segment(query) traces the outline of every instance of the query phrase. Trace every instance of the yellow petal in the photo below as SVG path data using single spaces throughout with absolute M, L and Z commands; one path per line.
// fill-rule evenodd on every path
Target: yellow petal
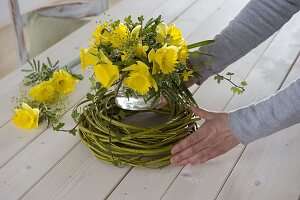
M 28 104 L 24 103 L 22 103 L 22 109 L 15 109 L 15 113 L 12 117 L 12 119 L 16 126 L 21 127 L 19 128 L 30 129 L 36 128 L 38 127 L 39 113 L 39 109 L 35 108 L 32 109 Z
M 139 73 L 133 72 L 129 74 L 131 75 L 130 76 L 124 79 L 123 83 L 125 86 L 130 88 L 142 95 L 146 94 L 151 86 L 151 84 L 148 76 L 140 75 Z
M 78 82 L 79 81 L 67 72 L 64 70 L 60 70 L 55 72 L 54 71 L 52 81 L 55 88 L 56 92 L 62 94 L 66 94 L 70 93 L 74 91 L 76 82 Z
M 38 102 L 51 103 L 55 100 L 56 96 L 55 95 L 55 87 L 52 81 L 44 81 L 39 84 L 32 87 L 28 92 L 28 96 L 32 98 L 33 99 Z
M 97 64 L 100 60 L 97 55 L 92 52 L 95 52 L 95 48 L 86 49 L 80 48 L 80 57 L 82 69 L 82 71 L 85 71 L 85 69 L 88 65 L 89 66 Z
M 137 37 L 138 37 L 140 30 L 142 26 L 141 25 L 137 25 L 136 28 L 135 26 L 131 32 L 131 36 L 136 38 Z
M 156 34 L 157 32 L 156 41 L 159 43 L 164 43 L 164 41 L 167 35 L 167 27 L 168 29 L 167 25 L 163 22 L 159 24 L 158 24 L 156 28 Z
M 117 80 L 119 79 L 119 73 L 118 66 L 110 64 L 99 64 L 94 67 L 94 69 L 95 75 L 98 81 L 106 88 L 110 88 L 113 83 Z
M 112 64 L 112 63 L 109 59 L 100 48 L 99 53 L 100 61 L 103 63 L 108 64 Z

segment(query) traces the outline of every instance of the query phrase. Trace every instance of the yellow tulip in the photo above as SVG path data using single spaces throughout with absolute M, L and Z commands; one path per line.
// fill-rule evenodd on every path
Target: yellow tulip
M 32 98 L 36 101 L 38 102 L 51 103 L 55 100 L 55 88 L 52 82 L 50 81 L 44 81 L 37 85 L 32 87 L 29 91 L 28 94 L 28 96 Z
M 106 88 L 110 88 L 113 83 L 117 80 L 119 79 L 119 72 L 118 67 L 117 65 L 107 64 L 97 64 L 94 68 L 95 75 L 98 81 Z
M 51 81 L 52 81 L 56 91 L 57 92 L 61 94 L 67 94 L 73 92 L 74 90 L 75 83 L 78 82 L 78 79 L 75 78 L 67 72 L 63 70 L 58 70 L 60 71 L 56 71 L 53 73 L 53 77 Z
M 15 114 L 13 115 L 12 119 L 16 126 L 21 127 L 19 128 L 30 129 L 36 128 L 38 127 L 39 113 L 39 109 L 37 108 L 31 108 L 28 104 L 24 103 L 22 103 L 22 109 L 16 109 L 14 110 Z

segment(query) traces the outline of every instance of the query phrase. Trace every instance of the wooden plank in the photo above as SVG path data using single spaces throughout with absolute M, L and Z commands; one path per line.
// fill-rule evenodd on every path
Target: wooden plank
M 300 167 L 300 152 L 299 148 L 300 144 L 300 136 L 299 132 L 300 128 L 300 124 L 299 124 L 273 134 L 273 135 L 257 141 L 248 145 L 245 150 L 217 199 L 245 199 L 251 196 L 252 199 L 267 199 L 278 200 L 282 199 L 289 200 L 299 199 L 300 195 L 299 187 L 300 183 L 300 175 L 299 171 Z M 282 87 L 284 87 L 297 77 L 299 79 L 300 65 L 300 57 L 293 67 Z M 298 34 L 294 36 L 300 39 Z M 299 32 L 300 28 L 295 29 Z M 289 48 L 293 48 L 290 45 Z M 279 64 L 277 67 L 281 67 Z
M 14 199 L 22 196 L 46 173 L 65 156 L 68 151 L 69 151 L 78 143 L 79 139 L 77 138 L 68 142 L 64 135 L 59 141 L 58 146 L 62 142 L 66 144 L 63 148 L 57 148 L 53 142 L 48 145 L 44 145 L 35 155 L 35 150 L 41 143 L 45 144 L 40 140 L 47 141 L 48 136 L 50 141 L 52 138 L 53 131 L 48 129 L 45 133 L 38 137 L 27 147 L 22 151 L 15 157 L 9 161 L 6 165 L 1 168 L 0 173 L 0 177 L 3 176 L 4 182 L 0 183 L 0 192 L 1 190 L 0 198 L 8 199 L 10 198 Z M 54 155 L 44 163 L 40 163 L 41 159 L 43 162 L 43 155 L 51 156 L 51 153 L 47 154 L 48 151 L 56 155 Z M 68 125 L 72 124 L 72 120 L 70 118 L 70 112 L 68 112 L 65 120 Z M 24 172 L 22 169 L 26 168 L 35 168 L 35 166 L 38 166 L 36 171 L 28 170 Z M 28 167 L 28 161 L 25 159 L 31 156 L 33 156 L 30 167 Z M 89 88 L 89 84 L 84 84 L 85 82 L 81 82 L 77 85 L 81 85 L 86 88 Z M 187 5 L 185 1 L 185 6 L 181 7 L 183 10 Z M 122 177 L 122 175 L 116 174 L 116 177 Z M 170 9 L 169 6 L 164 9 Z M 78 96 L 77 92 L 73 94 Z M 22 180 L 22 183 L 17 182 Z M 58 134 L 56 137 L 60 137 Z M 111 176 L 106 178 L 111 178 Z M 190 1 L 191 4 L 193 1 Z M 176 18 L 176 15 L 173 17 Z
M 21 200 L 44 199 L 53 199 L 60 200 L 70 199 L 74 200 L 91 199 L 104 199 L 110 190 L 118 184 L 120 177 L 124 177 L 130 168 L 128 167 L 123 168 L 113 167 L 112 165 L 101 162 L 91 153 L 83 143 L 79 143 L 56 167 L 47 174 L 46 178 L 44 178 L 27 194 Z M 101 185 L 94 185 L 99 180 L 103 181 Z
M 249 84 L 247 91 L 245 94 L 238 96 L 234 96 L 224 110 L 232 110 L 239 107 L 244 106 L 254 101 L 257 101 L 275 92 L 284 80 L 292 65 L 294 60 L 298 54 L 298 49 L 293 47 L 298 44 L 299 44 L 300 38 L 295 38 L 291 33 L 295 30 L 299 30 L 300 26 L 299 21 L 300 15 L 297 16 L 281 30 L 263 55 L 256 64 L 255 67 L 248 76 L 246 80 Z M 199 197 L 206 199 L 215 199 L 219 191 L 234 167 L 239 157 L 244 149 L 242 145 L 238 145 L 238 146 L 226 154 L 199 166 L 188 166 L 179 174 L 174 182 L 162 199 L 199 199 Z M 231 199 L 232 195 L 242 188 L 239 187 L 243 184 L 240 180 L 236 185 L 235 189 L 233 192 L 231 185 L 226 186 L 226 190 L 232 194 L 220 199 Z M 234 182 L 245 171 L 241 168 L 232 179 Z M 251 163 L 246 163 L 249 165 L 256 166 L 258 161 L 254 158 Z M 251 196 L 247 195 L 242 198 L 240 197 L 235 199 L 246 199 Z M 197 92 L 199 95 L 204 92 L 203 90 L 201 93 Z M 286 41 L 285 45 L 282 41 Z M 273 172 L 271 176 L 275 176 Z M 295 40 L 290 40 L 291 37 Z

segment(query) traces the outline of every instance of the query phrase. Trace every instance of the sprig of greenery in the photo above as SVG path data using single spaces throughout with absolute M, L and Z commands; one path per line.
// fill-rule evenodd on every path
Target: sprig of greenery
M 27 62 L 30 64 L 31 68 L 32 69 L 22 69 L 21 71 L 28 73 L 30 73 L 30 74 L 25 76 L 23 80 L 23 84 L 26 86 L 28 86 L 38 84 L 42 82 L 42 81 L 49 80 L 55 70 L 56 70 L 60 67 L 58 65 L 59 61 L 56 61 L 53 65 L 51 61 L 47 56 L 47 63 L 42 63 L 38 60 L 37 62 L 34 58 L 32 61 L 28 60 Z
M 30 74 L 25 76 L 23 80 L 23 84 L 26 86 L 30 86 L 38 84 L 44 81 L 46 81 L 50 79 L 55 71 L 56 71 L 60 68 L 58 59 L 53 65 L 49 57 L 47 57 L 47 62 L 43 63 L 42 63 L 38 60 L 33 59 L 32 61 L 28 60 L 27 62 L 30 64 L 31 68 L 29 69 L 22 69 L 21 71 L 25 72 Z M 67 66 L 67 65 L 62 68 L 74 77 L 82 81 L 83 77 L 83 76 L 79 74 L 75 74 L 73 68 Z
M 225 80 L 229 82 L 234 86 L 231 87 L 231 91 L 236 94 L 242 94 L 245 90 L 244 88 L 248 85 L 246 81 L 243 81 L 239 84 L 241 85 L 238 85 L 232 81 L 232 76 L 235 74 L 231 72 L 230 72 L 226 73 L 226 75 L 227 77 L 221 75 L 217 73 L 215 73 L 216 75 L 214 76 L 214 80 L 216 80 L 219 85 L 221 82 L 221 81 Z

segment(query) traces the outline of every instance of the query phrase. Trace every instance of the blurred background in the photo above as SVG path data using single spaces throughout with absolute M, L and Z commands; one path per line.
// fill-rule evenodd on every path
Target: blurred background
M 44 41 L 41 47 L 39 40 L 43 40 L 43 38 L 37 38 L 34 40 L 30 40 L 30 35 L 35 35 L 47 37 L 49 38 L 49 34 L 56 34 L 53 39 L 55 40 L 59 40 L 63 37 L 68 35 L 72 31 L 78 28 L 86 23 L 95 16 L 83 17 L 70 21 L 70 19 L 64 19 L 64 17 L 50 16 L 55 12 L 54 8 L 60 9 L 62 8 L 58 6 L 75 4 L 79 2 L 84 3 L 82 4 L 93 2 L 91 3 L 105 4 L 104 8 L 101 7 L 98 12 L 103 12 L 107 3 L 107 7 L 111 7 L 122 0 L 100 0 L 94 2 L 91 0 L 77 1 L 79 0 L 38 0 L 40 1 L 32 0 L 0 0 L 0 74 L 0 79 L 18 67 L 21 63 L 17 43 L 22 43 L 22 38 L 17 38 L 15 30 L 15 27 L 19 25 L 19 18 L 23 18 L 21 22 L 25 21 L 23 26 L 21 32 L 24 37 L 24 47 L 18 47 L 20 48 L 24 48 L 23 51 L 27 53 L 29 58 L 39 54 L 41 52 L 46 48 L 52 46 L 52 43 L 57 41 L 49 41 L 47 45 Z M 45 24 L 49 26 L 53 25 L 53 27 L 62 26 L 66 27 L 66 24 L 70 27 L 64 28 L 64 32 L 55 33 L 51 33 L 51 30 L 45 32 Z M 13 21 L 12 14 L 17 15 Z M 16 11 L 16 10 L 20 12 L 20 17 Z M 45 12 L 47 16 L 43 16 Z M 39 33 L 42 29 L 42 34 Z M 87 10 L 86 12 L 92 12 Z

